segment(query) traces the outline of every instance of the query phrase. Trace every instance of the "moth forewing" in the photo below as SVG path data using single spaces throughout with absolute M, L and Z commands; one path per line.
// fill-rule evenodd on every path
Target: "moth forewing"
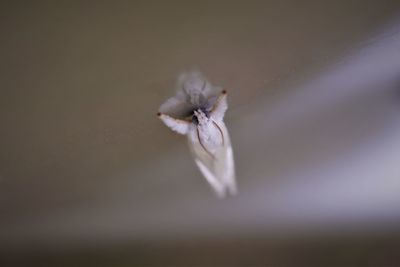
M 195 126 L 191 128 L 188 135 L 189 145 L 196 164 L 207 181 L 219 197 L 224 197 L 228 193 L 233 196 L 237 191 L 236 187 L 234 167 L 232 150 L 229 135 L 225 125 L 221 120 L 217 125 L 223 136 L 223 143 L 215 148 L 214 152 L 212 153 L 205 149 L 201 142 Z
M 213 106 L 211 113 L 211 117 L 219 128 L 223 134 L 224 138 L 224 145 L 218 152 L 216 158 L 221 159 L 215 163 L 219 165 L 218 167 L 221 178 L 230 194 L 233 195 L 237 193 L 237 189 L 236 182 L 234 164 L 233 150 L 232 148 L 229 134 L 226 126 L 223 120 L 226 111 L 228 107 L 227 100 L 227 94 L 226 90 L 223 90 L 217 99 Z
M 190 129 L 188 136 L 188 141 L 191 152 L 195 162 L 200 171 L 214 191 L 218 197 L 225 197 L 225 187 L 223 182 L 219 178 L 216 174 L 214 163 L 214 155 L 210 154 L 206 151 L 202 145 L 198 136 L 196 127 L 195 126 Z
M 211 110 L 211 115 L 212 119 L 218 122 L 222 121 L 224 117 L 226 111 L 228 107 L 227 102 L 227 94 L 226 90 L 223 90 L 220 95 L 216 100 Z
M 157 112 L 158 117 L 164 122 L 164 124 L 174 131 L 180 134 L 185 135 L 189 132 L 189 130 L 191 123 L 187 121 L 173 118 L 170 116 L 159 112 L 158 114 Z
M 198 167 L 203 175 L 214 191 L 218 197 L 222 198 L 225 197 L 226 194 L 225 185 L 219 181 L 217 177 L 211 172 L 211 169 L 206 166 L 199 160 L 195 158 L 195 162 Z
M 218 167 L 221 178 L 224 182 L 225 186 L 228 191 L 230 195 L 235 195 L 237 192 L 234 164 L 233 150 L 231 144 L 230 137 L 227 129 L 223 121 L 219 122 L 219 126 L 224 134 L 224 144 L 217 153 L 216 158 L 217 159 L 215 163 Z
M 169 116 L 178 117 L 183 117 L 189 113 L 190 113 L 192 108 L 191 105 L 186 102 L 183 93 L 180 93 L 175 96 L 168 99 L 160 106 L 159 111 L 163 114 L 168 114 Z

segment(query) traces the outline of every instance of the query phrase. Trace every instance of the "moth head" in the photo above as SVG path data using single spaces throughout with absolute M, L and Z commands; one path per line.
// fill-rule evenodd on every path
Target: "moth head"
M 192 122 L 196 125 L 201 125 L 206 124 L 209 120 L 209 114 L 206 110 L 198 109 L 193 111 L 192 120 Z

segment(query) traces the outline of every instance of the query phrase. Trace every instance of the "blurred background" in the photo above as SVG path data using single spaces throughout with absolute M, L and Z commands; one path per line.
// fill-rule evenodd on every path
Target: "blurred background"
M 237 266 L 396 265 L 400 262 L 400 1 L 349 0 L 343 1 L 2 1 L 0 5 L 0 265 L 115 266 Z M 222 200 L 216 198 L 191 159 L 185 138 L 173 133 L 162 124 L 155 115 L 160 104 L 174 93 L 175 79 L 181 71 L 198 68 L 216 85 L 222 86 L 228 91 L 230 107 L 226 116 L 226 123 L 230 131 L 235 155 L 239 196 Z

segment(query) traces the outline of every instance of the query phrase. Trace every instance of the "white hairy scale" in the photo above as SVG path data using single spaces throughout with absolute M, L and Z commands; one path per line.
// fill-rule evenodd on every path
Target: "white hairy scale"
M 198 111 L 194 111 L 195 116 L 196 115 L 198 122 L 197 128 L 198 130 L 198 137 L 204 146 L 210 153 L 214 154 L 218 148 L 222 146 L 223 144 L 223 139 L 222 134 L 221 132 L 213 121 L 209 118 L 200 110 Z

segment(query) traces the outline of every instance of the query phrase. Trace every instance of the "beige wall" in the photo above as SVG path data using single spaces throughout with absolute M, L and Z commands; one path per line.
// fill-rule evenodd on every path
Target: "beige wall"
M 397 132 L 396 108 L 396 58 L 400 63 L 396 28 L 400 12 L 400 1 L 194 1 L 149 1 L 25 2 L 0 3 L 0 250 L 2 255 L 13 255 L 21 260 L 27 254 L 73 251 L 79 254 L 100 244 L 105 251 L 131 246 L 132 255 L 147 255 L 151 249 L 162 251 L 164 242 L 173 242 L 172 260 L 181 240 L 226 239 L 253 237 L 268 240 L 271 232 L 287 237 L 315 229 L 359 229 L 361 225 L 390 225 L 400 213 L 392 204 L 396 202 L 396 178 L 400 171 L 391 163 L 400 153 L 391 133 Z M 229 106 L 226 121 L 231 133 L 236 159 L 240 194 L 237 198 L 220 201 L 216 199 L 190 159 L 185 139 L 170 132 L 155 116 L 158 106 L 172 94 L 175 79 L 181 70 L 197 67 L 214 83 L 225 87 L 229 93 Z M 252 258 L 269 263 L 263 252 L 253 252 L 245 254 L 235 253 L 238 260 Z M 365 177 L 370 180 L 351 180 L 328 184 L 339 177 Z M 245 243 L 258 249 L 271 242 L 258 241 Z M 381 188 L 371 181 L 388 176 Z M 364 181 L 364 195 L 354 185 Z M 126 252 L 127 262 L 139 259 Z M 215 249 L 224 248 L 226 244 L 221 241 Z M 291 249 L 283 250 L 282 254 L 290 256 Z M 365 157 L 377 151 L 379 157 Z M 377 168 L 363 168 L 381 162 Z M 188 253 L 197 254 L 195 245 Z M 347 215 L 365 209 L 353 217 Z M 350 167 L 355 165 L 357 169 L 349 173 Z M 221 259 L 232 259 L 229 253 Z M 368 83 L 361 83 L 364 76 Z

